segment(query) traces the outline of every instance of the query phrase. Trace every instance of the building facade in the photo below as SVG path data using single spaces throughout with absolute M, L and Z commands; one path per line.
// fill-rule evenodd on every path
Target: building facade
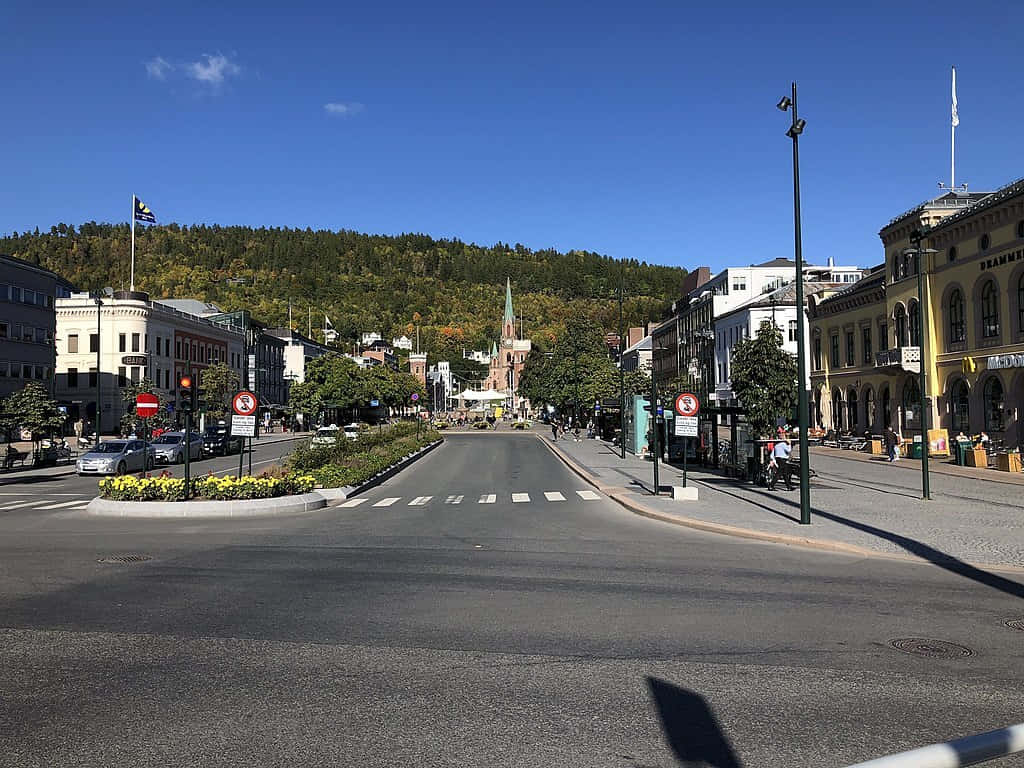
M 202 384 L 202 370 L 221 361 L 240 374 L 244 366 L 242 333 L 213 323 L 207 318 L 184 312 L 150 298 L 143 292 L 120 291 L 99 299 L 87 293 L 78 293 L 56 300 L 57 340 L 55 398 L 68 409 L 69 420 L 73 422 L 80 418 L 94 425 L 99 401 L 101 433 L 117 432 L 122 416 L 133 408 L 122 399 L 125 388 L 147 377 L 171 405 L 175 413 L 180 413 L 180 404 L 176 401 L 177 383 L 182 375 L 191 374 Z
M 41 383 L 52 395 L 54 388 L 56 320 L 55 301 L 71 295 L 73 289 L 71 285 L 53 272 L 14 258 L 0 255 L 0 398 L 21 389 L 29 382 Z
M 267 328 L 266 333 L 284 341 L 283 357 L 284 369 L 283 377 L 289 384 L 304 382 L 306 377 L 306 368 L 310 362 L 316 358 L 332 354 L 338 354 L 336 350 L 313 340 L 293 330 L 286 328 Z

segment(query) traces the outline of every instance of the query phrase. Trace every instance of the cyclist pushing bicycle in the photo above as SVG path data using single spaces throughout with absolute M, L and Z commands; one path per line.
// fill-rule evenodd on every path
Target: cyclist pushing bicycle
M 767 469 L 768 489 L 773 490 L 780 474 L 782 475 L 788 490 L 792 490 L 790 459 L 792 449 L 788 438 L 782 438 L 774 444 Z

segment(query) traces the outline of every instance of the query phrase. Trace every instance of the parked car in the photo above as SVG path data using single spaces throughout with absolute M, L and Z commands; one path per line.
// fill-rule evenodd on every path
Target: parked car
M 361 425 L 354 422 L 344 426 L 342 429 L 346 438 L 352 440 L 358 440 L 361 430 Z
M 243 446 L 244 438 L 240 436 L 231 435 L 229 427 L 224 423 L 207 427 L 203 436 L 203 452 L 208 455 L 228 455 L 229 453 L 240 452 Z
M 183 432 L 166 432 L 150 444 L 154 447 L 156 460 L 165 463 L 180 463 L 184 461 L 186 446 Z M 203 452 L 203 437 L 198 433 L 192 432 L 188 447 L 190 460 L 201 459 Z
M 313 437 L 311 442 L 313 446 L 320 447 L 330 446 L 334 444 L 339 433 L 339 428 L 335 423 L 331 425 L 319 428 Z
M 99 443 L 76 460 L 76 471 L 81 476 L 88 475 L 111 474 L 121 475 L 133 471 L 143 471 L 154 467 L 156 455 L 154 447 L 141 440 L 116 440 Z

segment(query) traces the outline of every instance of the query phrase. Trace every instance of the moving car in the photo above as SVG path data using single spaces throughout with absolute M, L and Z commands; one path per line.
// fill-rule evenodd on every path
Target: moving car
M 224 423 L 207 427 L 203 436 L 203 452 L 208 455 L 228 455 L 229 453 L 240 452 L 244 441 L 244 437 L 231 435 L 229 427 Z
M 313 446 L 320 447 L 330 446 L 334 444 L 340 430 L 336 424 L 331 425 L 317 429 L 317 430 L 311 441 Z
M 142 471 L 152 468 L 155 463 L 155 451 L 152 445 L 147 446 L 145 441 L 134 439 L 101 442 L 76 460 L 76 473 L 81 476 L 88 475 L 111 474 L 121 475 L 133 471 Z
M 180 463 L 184 461 L 186 447 L 183 432 L 165 432 L 151 443 L 155 451 L 156 460 L 165 463 Z M 190 460 L 201 459 L 203 451 L 203 437 L 198 433 L 192 432 L 188 447 Z

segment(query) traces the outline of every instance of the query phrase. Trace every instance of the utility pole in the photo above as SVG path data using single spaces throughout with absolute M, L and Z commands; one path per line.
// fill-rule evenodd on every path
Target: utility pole
M 620 382 L 620 457 L 625 460 L 625 419 L 626 405 L 624 381 L 623 353 L 625 349 L 624 342 L 623 310 L 624 290 L 624 267 L 620 264 L 619 305 L 619 360 Z
M 919 228 L 911 234 L 910 239 L 914 245 L 917 261 L 919 360 L 920 418 L 922 450 L 921 460 L 922 476 L 922 499 L 930 500 L 929 445 L 927 436 L 929 416 L 927 385 L 926 345 L 927 341 L 927 320 L 925 284 L 926 261 L 928 256 L 936 252 L 935 250 L 921 248 L 927 233 Z

